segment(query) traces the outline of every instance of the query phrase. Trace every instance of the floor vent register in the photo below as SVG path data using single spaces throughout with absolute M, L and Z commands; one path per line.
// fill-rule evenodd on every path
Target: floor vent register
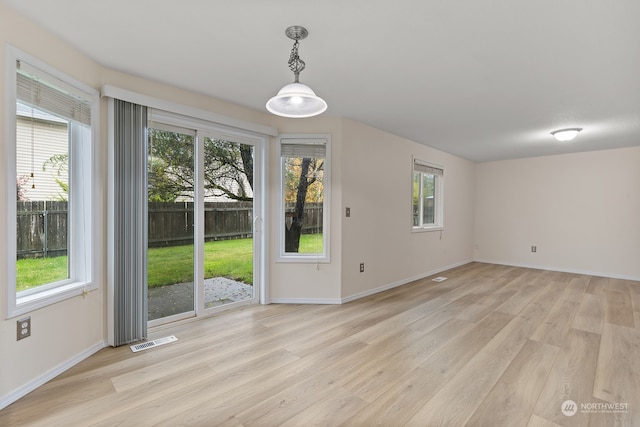
M 176 337 L 172 335 L 172 336 L 165 337 L 145 342 L 130 346 L 132 352 L 137 352 L 145 350 L 156 347 L 173 342 L 177 341 Z

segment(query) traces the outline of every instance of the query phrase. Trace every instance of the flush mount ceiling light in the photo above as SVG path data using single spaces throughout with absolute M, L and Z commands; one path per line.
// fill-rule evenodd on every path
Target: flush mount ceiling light
M 559 141 L 569 141 L 574 139 L 582 129 L 583 128 L 568 128 L 566 129 L 562 129 L 551 132 L 552 135 Z
M 304 27 L 298 26 L 291 26 L 286 29 L 285 33 L 290 39 L 295 40 L 288 63 L 289 67 L 294 74 L 295 78 L 294 82 L 286 85 L 273 97 L 265 104 L 268 111 L 276 115 L 292 118 L 302 118 L 315 116 L 324 112 L 327 108 L 327 104 L 322 98 L 318 97 L 310 87 L 299 82 L 299 73 L 305 69 L 305 62 L 301 60 L 298 54 L 299 41 L 307 37 L 308 32 Z

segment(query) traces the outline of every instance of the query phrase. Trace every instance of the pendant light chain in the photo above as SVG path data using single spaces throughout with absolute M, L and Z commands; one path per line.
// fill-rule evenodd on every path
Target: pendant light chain
M 299 73 L 305 69 L 305 61 L 301 60 L 298 53 L 299 41 L 296 39 L 292 49 L 288 63 L 290 69 L 294 74 L 295 78 L 295 82 L 299 82 Z

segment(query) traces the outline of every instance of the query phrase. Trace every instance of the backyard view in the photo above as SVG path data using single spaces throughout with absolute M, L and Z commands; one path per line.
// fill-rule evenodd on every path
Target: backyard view
M 253 280 L 251 259 L 253 240 L 248 238 L 231 240 L 209 242 L 205 243 L 206 251 L 210 256 L 205 258 L 205 278 L 224 276 L 251 285 Z M 183 258 L 192 256 L 194 246 L 188 245 L 172 247 L 150 249 L 148 255 L 150 273 L 148 278 L 149 288 L 158 287 L 173 283 L 176 278 L 182 282 L 187 282 L 193 280 L 193 271 L 183 262 Z M 17 291 L 25 290 L 44 282 L 50 283 L 65 277 L 67 259 L 66 255 L 52 258 L 35 258 L 18 260 L 17 265 L 19 281 L 17 285 Z M 320 236 L 310 234 L 301 236 L 301 250 L 311 250 L 316 244 L 315 240 Z
M 168 125 L 148 129 L 147 175 L 148 183 L 147 277 L 149 321 L 194 310 L 194 296 L 199 285 L 204 288 L 205 308 L 254 298 L 254 251 L 253 232 L 254 210 L 254 146 L 203 136 L 204 179 L 195 179 L 195 131 L 173 130 Z M 52 286 L 69 279 L 73 269 L 68 258 L 69 162 L 67 122 L 40 111 L 19 107 L 21 113 L 19 125 L 19 158 L 17 182 L 17 226 L 16 291 L 23 294 L 36 291 L 38 287 Z M 310 156 L 294 151 L 284 155 L 285 241 L 287 253 L 315 254 L 323 251 L 323 235 L 324 155 Z M 204 222 L 199 228 L 204 235 L 196 236 L 196 215 L 195 190 L 199 185 L 204 194 Z M 202 238 L 205 242 L 201 264 L 197 265 L 193 242 Z M 196 267 L 203 271 L 204 283 L 194 283 Z
M 69 183 L 68 163 L 70 122 L 39 109 L 17 102 L 16 107 L 16 162 L 17 222 L 16 226 L 17 238 L 17 259 L 22 259 L 16 268 L 17 290 L 28 289 L 67 279 L 70 275 L 67 260 L 67 250 L 68 232 L 67 227 Z

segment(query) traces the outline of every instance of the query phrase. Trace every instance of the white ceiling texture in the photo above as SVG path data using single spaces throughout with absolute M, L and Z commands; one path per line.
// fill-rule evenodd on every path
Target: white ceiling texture
M 106 67 L 158 81 L 263 111 L 265 102 L 294 77 L 286 65 L 293 42 L 283 34 L 287 26 L 300 25 L 309 29 L 309 36 L 300 42 L 300 56 L 308 65 L 299 77 L 329 103 L 328 115 L 351 118 L 389 132 L 477 162 L 640 145 L 640 0 L 179 0 L 1 0 L 19 12 L 55 34 Z M 575 141 L 559 143 L 548 133 L 565 127 L 580 127 L 584 129 Z

